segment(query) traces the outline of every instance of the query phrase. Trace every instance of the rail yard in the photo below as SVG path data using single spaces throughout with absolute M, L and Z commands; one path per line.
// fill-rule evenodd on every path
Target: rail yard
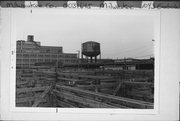
M 16 75 L 17 80 L 16 87 L 17 87 L 16 94 L 16 106 L 39 107 L 43 106 L 48 107 L 81 107 L 104 108 L 153 108 L 153 94 L 154 86 L 152 78 L 153 78 L 153 70 L 119 70 L 118 71 L 94 69 L 86 70 L 74 70 L 70 71 L 52 68 L 43 67 L 43 68 L 36 67 L 31 69 L 17 69 L 17 77 Z
M 90 41 L 82 44 L 82 50 L 81 59 L 79 53 L 75 59 L 73 54 L 62 53 L 62 48 L 51 48 L 47 50 L 46 47 L 41 48 L 39 42 L 38 46 L 33 40 L 31 35 L 28 42 L 37 47 L 32 48 L 31 52 L 23 51 L 21 50 L 18 54 L 21 56 L 17 56 L 16 73 L 16 107 L 49 107 L 72 108 L 125 108 L 148 109 L 153 109 L 154 105 L 154 58 L 146 59 L 123 59 L 119 60 L 107 59 L 102 59 L 101 57 L 100 44 L 96 42 Z M 62 57 L 61 59 L 57 58 L 62 56 L 72 60 L 68 60 L 66 64 Z M 19 41 L 19 46 L 23 45 L 24 41 Z M 30 63 L 29 59 L 36 62 Z M 32 54 L 33 58 L 29 58 Z

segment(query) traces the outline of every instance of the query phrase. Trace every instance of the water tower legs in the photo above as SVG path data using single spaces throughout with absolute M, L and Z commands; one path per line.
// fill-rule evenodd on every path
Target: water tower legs
M 88 62 L 88 57 L 86 55 L 86 62 Z
M 95 56 L 95 64 L 97 61 L 97 56 Z
M 83 56 L 83 55 L 81 52 L 81 59 L 80 59 L 83 64 L 84 59 Z
M 99 60 L 98 59 L 97 60 L 98 56 L 89 56 L 91 57 L 85 56 L 85 57 L 84 59 L 83 55 L 81 55 L 81 62 L 87 62 L 91 63 L 95 63 Z M 101 57 L 100 58 L 101 60 Z
M 90 58 L 90 62 L 92 63 L 93 62 L 92 55 Z

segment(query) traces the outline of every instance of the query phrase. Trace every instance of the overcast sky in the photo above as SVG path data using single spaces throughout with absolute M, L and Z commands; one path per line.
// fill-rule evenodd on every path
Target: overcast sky
M 27 40 L 27 35 L 34 35 L 35 41 L 40 41 L 41 45 L 54 46 L 63 46 L 63 53 L 77 53 L 77 50 L 81 50 L 81 43 L 88 41 L 95 41 L 101 43 L 101 58 L 122 58 L 126 57 L 126 58 L 130 57 L 135 58 L 148 58 L 153 55 L 153 41 L 152 43 L 153 35 L 153 22 L 151 17 L 145 16 L 140 16 L 110 15 L 98 15 L 94 14 L 92 15 L 82 14 L 78 15 L 78 14 L 47 15 L 28 14 L 26 15 L 22 15 L 18 16 L 17 23 L 17 40 Z

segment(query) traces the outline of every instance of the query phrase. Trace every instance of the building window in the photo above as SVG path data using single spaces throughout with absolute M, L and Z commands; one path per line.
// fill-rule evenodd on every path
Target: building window
M 58 58 L 58 61 L 63 61 L 65 59 L 63 58 Z
M 30 62 L 36 62 L 36 59 L 30 59 Z
M 38 57 L 43 57 L 43 54 L 39 54 Z
M 69 56 L 67 55 L 65 55 L 65 58 L 69 58 Z
M 72 55 L 71 58 L 77 58 L 77 56 L 76 55 Z
M 60 49 L 59 48 L 58 53 L 62 53 L 62 50 Z
M 24 59 L 25 58 L 28 58 L 30 56 L 27 54 L 23 54 Z
M 46 58 L 50 58 L 50 55 L 45 55 Z
M 71 60 L 72 63 L 76 63 L 78 61 L 76 60 Z
M 43 62 L 43 59 L 38 59 L 38 62 Z
M 50 49 L 48 49 L 47 48 L 46 53 L 49 53 L 50 51 Z
M 67 61 L 67 63 L 71 61 L 69 60 L 65 60 L 66 63 Z
M 36 62 L 36 59 L 33 59 L 33 62 Z
M 56 59 L 52 59 L 52 62 L 57 62 L 57 60 Z
M 17 59 L 16 61 L 17 63 L 21 62 L 21 59 Z
M 57 58 L 57 55 L 53 55 L 50 57 L 54 58 Z
M 62 58 L 64 56 L 62 55 L 58 55 L 59 58 Z
M 17 58 L 22 56 L 22 54 L 17 54 Z
M 50 62 L 50 59 L 45 59 L 45 62 Z
M 29 62 L 29 59 L 23 59 L 23 62 Z
M 32 58 L 38 56 L 35 54 L 31 54 L 30 57 Z

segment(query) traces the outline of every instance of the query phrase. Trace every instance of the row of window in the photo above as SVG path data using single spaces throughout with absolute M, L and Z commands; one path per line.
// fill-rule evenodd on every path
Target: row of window
M 56 54 L 61 53 L 62 53 L 62 50 L 52 50 L 46 49 L 48 50 L 42 50 L 36 47 L 32 46 L 26 46 L 28 47 L 24 46 L 17 46 L 16 51 L 19 52 L 27 52 L 27 51 L 35 49 L 36 50 L 42 53 L 58 53 Z
M 72 59 L 74 60 L 68 59 L 63 59 L 59 60 L 55 59 L 18 59 L 15 61 L 20 62 L 41 62 L 45 61 L 46 62 L 50 62 L 54 61 L 52 62 L 58 61 L 62 61 L 73 62 L 77 62 L 77 59 Z
M 57 60 L 48 60 L 50 59 L 40 60 L 33 59 L 29 60 L 17 61 L 16 64 L 33 64 L 39 62 L 57 62 Z M 77 63 L 77 60 L 62 60 L 63 63 Z
M 49 50 L 51 49 L 41 50 L 40 48 L 40 52 L 45 53 L 62 53 L 62 50 Z
M 75 55 L 52 55 L 38 54 L 17 54 L 17 58 L 21 58 L 21 57 L 25 58 L 29 58 L 30 56 L 30 58 L 35 57 L 40 57 L 53 58 L 58 58 L 56 57 L 63 58 L 61 57 L 68 58 L 77 58 L 77 56 Z
M 19 48 L 19 49 L 16 50 L 17 53 L 26 53 L 24 52 L 29 53 L 35 52 L 39 53 L 39 50 L 35 48 L 32 48 L 24 50 Z
M 62 52 L 61 48 L 60 50 L 53 50 L 47 49 L 43 50 L 38 48 L 35 46 L 22 46 L 18 45 L 16 49 L 18 50 L 21 49 L 24 51 L 25 51 L 29 49 L 38 49 L 40 52 L 45 53 L 62 53 Z

